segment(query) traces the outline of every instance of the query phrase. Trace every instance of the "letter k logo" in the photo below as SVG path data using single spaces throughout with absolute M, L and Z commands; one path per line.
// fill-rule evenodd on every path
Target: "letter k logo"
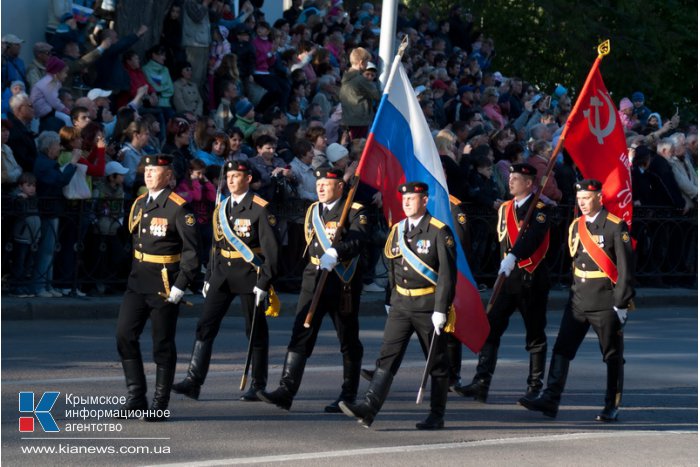
M 19 412 L 24 413 L 32 413 L 39 422 L 44 432 L 59 432 L 59 428 L 50 412 L 59 396 L 60 393 L 56 391 L 44 392 L 38 404 L 34 406 L 34 392 L 19 392 Z M 34 432 L 34 417 L 19 417 L 19 432 Z

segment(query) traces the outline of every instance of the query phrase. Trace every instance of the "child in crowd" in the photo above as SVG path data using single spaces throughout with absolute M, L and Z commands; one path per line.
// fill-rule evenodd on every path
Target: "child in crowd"
M 41 220 L 39 215 L 38 200 L 36 193 L 36 178 L 32 173 L 26 172 L 19 177 L 14 199 L 15 209 L 19 216 L 14 226 L 13 235 L 13 256 L 12 279 L 12 290 L 11 295 L 22 298 L 35 297 L 27 285 L 30 278 L 32 265 L 36 259 L 41 230 Z
M 234 126 L 240 128 L 242 131 L 246 140 L 250 140 L 249 139 L 258 126 L 258 124 L 255 120 L 255 112 L 253 104 L 248 99 L 241 99 L 235 104 L 236 118 Z

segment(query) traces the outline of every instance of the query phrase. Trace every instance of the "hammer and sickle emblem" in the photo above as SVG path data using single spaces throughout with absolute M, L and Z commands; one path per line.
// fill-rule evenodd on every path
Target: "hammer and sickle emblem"
M 600 100 L 597 95 L 593 95 L 590 100 L 590 108 L 583 111 L 583 115 L 588 121 L 589 128 L 592 134 L 597 137 L 598 144 L 604 144 L 604 138 L 610 135 L 614 129 L 616 124 L 616 111 L 613 103 L 608 95 L 604 93 L 599 93 L 599 89 L 595 92 L 602 95 L 604 101 Z M 607 103 L 609 116 L 607 126 L 601 129 L 600 112 L 599 107 L 601 107 Z M 593 122 L 591 120 L 591 106 L 594 110 Z

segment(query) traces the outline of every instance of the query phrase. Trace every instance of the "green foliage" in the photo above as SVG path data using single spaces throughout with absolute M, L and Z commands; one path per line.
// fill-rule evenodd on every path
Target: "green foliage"
M 494 39 L 497 53 L 491 69 L 500 71 L 506 76 L 520 76 L 550 93 L 558 82 L 574 92 L 581 87 L 589 69 L 596 57 L 596 45 L 608 38 L 611 42 L 611 53 L 602 60 L 601 71 L 609 91 L 618 100 L 639 90 L 645 94 L 648 106 L 654 111 L 659 111 L 664 119 L 669 118 L 675 111 L 676 104 L 680 107 L 683 124 L 697 120 L 698 71 L 697 38 L 697 2 L 688 0 L 594 0 L 583 2 L 573 2 L 565 0 L 520 1 L 512 0 L 494 0 L 487 2 L 472 0 L 414 0 L 406 2 L 410 8 L 429 6 L 435 18 L 445 17 L 451 5 L 460 4 L 474 13 L 477 28 L 481 25 L 486 36 Z

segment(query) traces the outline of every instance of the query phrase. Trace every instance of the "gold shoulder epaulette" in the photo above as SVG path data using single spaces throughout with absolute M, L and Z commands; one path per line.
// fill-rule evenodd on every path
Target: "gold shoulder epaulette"
M 267 201 L 260 197 L 256 195 L 254 195 L 253 200 L 254 203 L 257 204 L 262 207 L 266 207 L 269 203 Z
M 312 203 L 309 207 L 306 212 L 304 223 L 304 231 L 307 248 L 313 239 L 314 235 L 314 232 L 312 220 L 312 216 L 314 208 L 319 202 L 317 201 Z M 306 255 L 306 249 L 303 254 Z
M 361 203 L 355 202 L 353 202 L 353 204 L 351 206 L 352 209 L 359 210 L 364 208 L 364 207 Z
M 398 223 L 392 227 L 387 237 L 387 240 L 385 244 L 384 253 L 387 259 L 393 259 L 401 255 L 400 251 L 395 253 L 392 251 L 393 249 L 394 238 L 398 229 Z
M 541 201 L 538 201 L 537 205 L 536 206 L 537 209 L 543 209 L 545 207 L 545 203 Z
M 449 200 L 451 204 L 455 205 L 459 205 L 463 202 L 460 199 L 452 195 L 449 195 Z
M 213 237 L 215 241 L 220 241 L 224 239 L 223 232 L 220 225 L 219 210 L 221 205 L 220 203 L 215 206 L 212 217 L 213 233 Z
M 623 221 L 618 217 L 611 213 L 608 213 L 607 218 L 607 219 L 616 224 L 618 224 Z
M 140 222 L 142 214 L 142 210 L 139 210 L 139 213 L 135 215 L 135 211 L 138 200 L 139 200 L 147 196 L 147 192 L 146 192 L 136 198 L 132 204 L 129 215 L 128 222 L 129 220 L 128 226 L 129 232 L 132 233 L 137 224 Z
M 574 257 L 577 251 L 580 240 L 578 233 L 577 226 L 579 218 L 575 218 L 571 223 L 569 227 L 568 243 L 570 255 L 572 257 Z
M 444 223 L 437 219 L 431 216 L 430 223 L 439 229 L 442 229 L 445 225 Z
M 187 202 L 183 197 L 174 192 L 170 192 L 169 199 L 177 204 L 181 206 Z

